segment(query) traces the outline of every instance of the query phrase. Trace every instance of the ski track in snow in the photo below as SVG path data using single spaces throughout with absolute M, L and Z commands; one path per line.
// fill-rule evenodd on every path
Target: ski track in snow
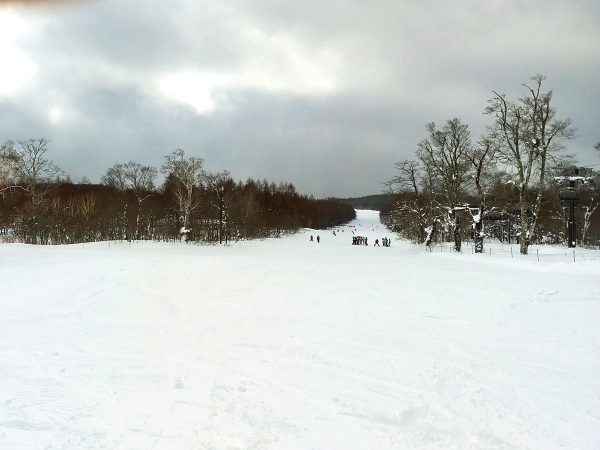
M 425 252 L 423 248 L 396 240 L 380 225 L 376 211 L 358 211 L 357 220 L 336 230 L 307 230 L 279 239 L 237 243 L 227 247 L 150 243 L 104 243 L 51 247 L 0 244 L 0 449 L 432 449 L 600 449 L 600 253 L 574 264 L 568 258 L 511 257 Z M 369 246 L 351 246 L 352 229 L 369 238 Z M 374 240 L 392 237 L 391 248 L 373 248 Z M 321 243 L 309 242 L 309 235 L 321 235 Z

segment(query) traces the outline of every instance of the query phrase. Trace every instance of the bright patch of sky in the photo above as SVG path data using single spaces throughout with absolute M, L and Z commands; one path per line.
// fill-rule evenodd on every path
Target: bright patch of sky
M 219 97 L 223 103 L 226 99 L 222 94 L 230 90 L 250 89 L 273 93 L 304 95 L 323 95 L 334 93 L 340 86 L 336 73 L 340 65 L 339 56 L 332 50 L 312 50 L 291 36 L 283 34 L 270 34 L 254 26 L 245 26 L 240 31 L 240 39 L 244 44 L 246 53 L 253 55 L 236 69 L 210 73 L 192 69 L 173 73 L 168 73 L 160 77 L 158 83 L 162 92 L 167 96 L 191 106 L 198 114 L 209 114 L 218 107 Z
M 0 61 L 2 61 L 2 67 L 0 70 L 0 96 L 14 94 L 29 81 L 34 76 L 35 70 L 35 66 L 31 59 L 19 47 L 18 40 L 22 35 L 26 33 L 27 27 L 25 23 L 15 14 L 8 11 L 4 11 L 0 9 Z

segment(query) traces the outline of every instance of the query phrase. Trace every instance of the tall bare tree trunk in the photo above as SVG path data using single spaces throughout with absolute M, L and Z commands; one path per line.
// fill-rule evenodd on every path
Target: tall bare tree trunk
M 520 253 L 524 255 L 528 255 L 528 249 L 530 241 L 530 234 L 529 223 L 527 215 L 527 206 L 526 201 L 523 194 L 521 192 L 520 197 L 520 214 L 521 230 L 519 239 L 520 247 Z
M 428 247 L 432 246 L 431 245 L 436 232 L 436 220 L 434 220 L 427 234 L 427 236 L 425 240 L 425 245 Z
M 136 216 L 135 235 L 135 239 L 138 240 L 140 239 L 139 226 L 140 220 L 140 216 L 141 202 L 138 198 L 138 207 L 136 212 Z
M 453 231 L 454 247 L 454 251 L 459 252 L 461 251 L 462 240 L 460 222 L 460 217 L 456 210 L 453 209 L 452 213 L 453 221 Z
M 478 212 L 478 220 L 474 223 L 474 229 L 475 253 L 483 253 L 483 244 L 484 240 L 483 225 L 483 221 L 484 205 L 480 205 Z

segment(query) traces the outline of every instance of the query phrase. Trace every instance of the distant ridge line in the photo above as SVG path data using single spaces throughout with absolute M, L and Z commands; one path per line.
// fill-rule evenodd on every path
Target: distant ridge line
M 391 194 L 376 194 L 374 195 L 370 195 L 359 197 L 345 198 L 341 198 L 331 197 L 327 199 L 330 200 L 351 205 L 353 207 L 356 209 L 366 209 L 380 211 L 387 206 L 392 203 L 394 196 Z

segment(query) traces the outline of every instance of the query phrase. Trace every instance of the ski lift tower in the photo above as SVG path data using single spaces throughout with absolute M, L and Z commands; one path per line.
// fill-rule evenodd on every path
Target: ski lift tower
M 579 171 L 576 167 L 574 175 L 554 177 L 556 181 L 568 181 L 570 186 L 559 189 L 559 198 L 563 207 L 569 207 L 569 217 L 567 225 L 568 245 L 569 248 L 576 248 L 576 235 L 575 212 L 575 206 L 579 200 L 578 191 L 574 184 L 577 182 L 587 183 L 590 179 L 589 177 L 579 176 Z
M 567 225 L 568 245 L 569 248 L 574 248 L 576 245 L 575 220 L 575 206 L 578 200 L 578 192 L 575 186 L 575 180 L 570 179 L 574 177 L 569 177 L 569 187 L 561 188 L 559 191 L 559 198 L 561 202 L 561 206 L 569 206 L 569 217 Z

